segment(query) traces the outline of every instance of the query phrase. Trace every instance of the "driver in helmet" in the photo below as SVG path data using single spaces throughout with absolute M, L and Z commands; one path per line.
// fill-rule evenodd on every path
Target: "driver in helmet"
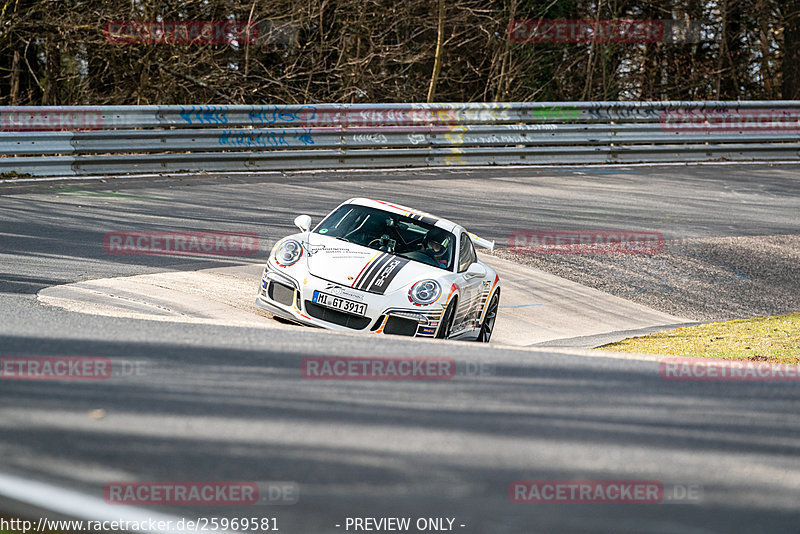
M 426 235 L 423 241 L 423 247 L 422 252 L 434 260 L 437 266 L 447 269 L 449 262 L 449 253 L 445 246 L 448 237 L 447 233 L 442 230 L 437 228 L 432 228 Z

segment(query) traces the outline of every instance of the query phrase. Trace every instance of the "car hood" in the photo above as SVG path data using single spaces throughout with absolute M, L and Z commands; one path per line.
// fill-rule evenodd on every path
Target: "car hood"
M 377 294 L 385 294 L 395 291 L 421 279 L 437 277 L 442 274 L 441 270 L 421 263 L 352 243 L 319 234 L 312 233 L 308 235 L 307 254 L 307 267 L 310 274 L 332 282 Z

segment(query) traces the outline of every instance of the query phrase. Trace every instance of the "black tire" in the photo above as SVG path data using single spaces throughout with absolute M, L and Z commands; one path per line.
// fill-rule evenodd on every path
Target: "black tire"
M 490 299 L 487 309 L 486 314 L 477 339 L 475 341 L 486 343 L 490 341 L 497 315 L 497 311 L 499 307 L 499 298 L 500 290 L 498 289 Z
M 454 298 L 447 307 L 442 317 L 439 328 L 435 337 L 439 339 L 447 339 L 450 334 L 454 319 L 457 301 L 457 298 Z

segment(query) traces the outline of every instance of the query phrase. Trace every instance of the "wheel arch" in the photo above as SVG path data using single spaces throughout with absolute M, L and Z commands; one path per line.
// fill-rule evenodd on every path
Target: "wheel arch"
M 453 314 L 457 313 L 457 308 L 460 297 L 459 291 L 457 289 L 448 300 L 447 304 L 444 308 L 435 333 L 434 336 L 438 337 L 444 322 L 447 311 L 452 306 L 454 307 Z
M 490 303 L 492 299 L 495 295 L 498 295 L 498 300 L 501 293 L 501 287 L 498 281 L 498 283 L 491 293 L 490 293 L 485 302 L 478 322 L 482 325 L 484 320 Z M 499 306 L 499 299 L 498 304 Z

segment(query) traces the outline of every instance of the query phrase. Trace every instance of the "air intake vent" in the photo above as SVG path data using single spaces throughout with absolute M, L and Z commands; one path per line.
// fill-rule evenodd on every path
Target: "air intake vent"
M 285 285 L 271 280 L 268 290 L 268 294 L 271 299 L 286 306 L 291 306 L 294 296 L 294 288 Z
M 408 336 L 414 336 L 417 330 L 418 322 L 414 320 L 390 315 L 384 328 L 384 333 Z

